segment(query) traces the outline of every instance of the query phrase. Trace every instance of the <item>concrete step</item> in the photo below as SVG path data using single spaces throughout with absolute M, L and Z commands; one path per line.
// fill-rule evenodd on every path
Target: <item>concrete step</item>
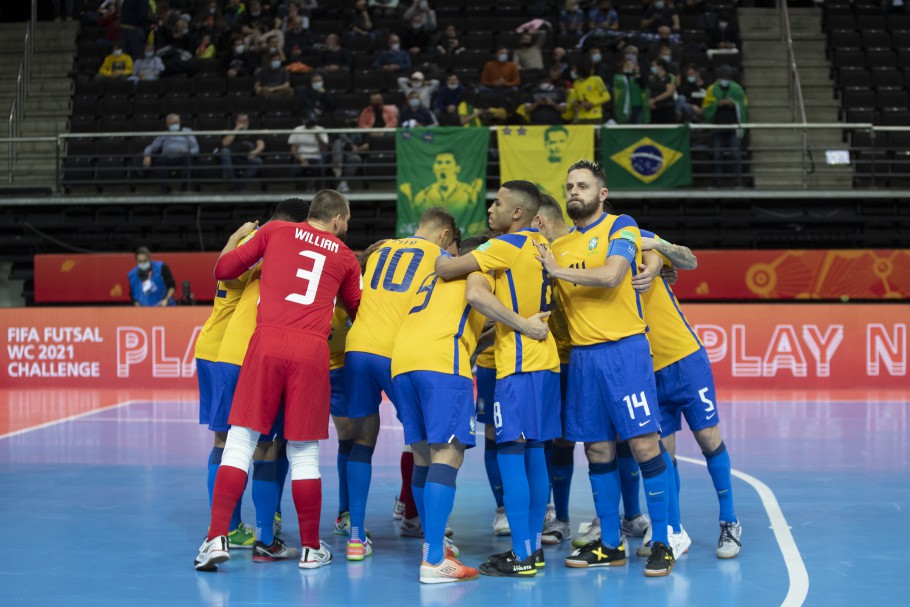
M 26 121 L 33 117 L 49 117 L 58 116 L 66 118 L 70 113 L 70 104 L 69 99 L 58 96 L 50 96 L 40 97 L 32 96 L 26 101 L 25 112 Z
M 837 106 L 827 107 L 810 106 L 806 108 L 807 120 L 810 123 L 835 123 L 840 121 L 838 114 L 838 110 Z
M 830 69 L 821 67 L 804 67 L 798 63 L 798 68 L 800 79 L 803 86 L 827 86 L 833 91 L 834 87 L 834 83 L 830 76 Z
M 26 119 L 22 126 L 22 137 L 36 137 L 53 136 L 62 133 L 68 132 L 68 117 L 64 117 L 58 118 L 47 117 L 33 120 Z
M 72 88 L 73 84 L 71 78 L 58 78 L 52 79 L 36 78 L 31 81 L 29 88 L 30 93 L 39 92 L 49 94 L 57 94 L 69 97 L 72 92 Z
M 802 59 L 820 59 L 825 58 L 826 44 L 824 39 L 818 40 L 795 40 L 793 44 L 794 53 L 798 63 Z

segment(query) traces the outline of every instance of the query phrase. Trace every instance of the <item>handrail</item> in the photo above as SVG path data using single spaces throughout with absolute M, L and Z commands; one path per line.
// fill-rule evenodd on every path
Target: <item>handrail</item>
M 789 79 L 791 106 L 791 115 L 794 121 L 798 120 L 803 124 L 807 123 L 805 104 L 800 77 L 792 41 L 792 31 L 787 0 L 777 0 L 780 9 L 781 29 L 781 39 L 786 45 L 788 56 Z M 810 152 L 808 130 L 803 129 L 802 136 L 803 141 L 802 150 L 803 180 L 803 187 L 808 189 L 808 176 L 810 172 L 814 172 L 814 162 Z
M 19 66 L 16 82 L 16 89 L 10 110 L 8 130 L 9 130 L 8 183 L 13 183 L 13 171 L 17 154 L 17 140 L 20 136 L 24 113 L 25 104 L 28 94 L 28 85 L 30 80 L 32 57 L 34 49 L 34 25 L 37 17 L 36 0 L 32 0 L 32 16 L 27 23 L 23 47 L 23 58 Z

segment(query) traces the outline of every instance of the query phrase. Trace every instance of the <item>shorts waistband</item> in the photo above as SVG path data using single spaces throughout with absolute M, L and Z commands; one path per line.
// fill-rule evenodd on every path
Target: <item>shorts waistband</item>
M 573 346 L 573 350 L 582 350 L 586 351 L 612 347 L 620 344 L 631 343 L 640 339 L 647 339 L 643 333 L 631 335 L 614 341 L 607 341 L 594 344 L 586 345 Z

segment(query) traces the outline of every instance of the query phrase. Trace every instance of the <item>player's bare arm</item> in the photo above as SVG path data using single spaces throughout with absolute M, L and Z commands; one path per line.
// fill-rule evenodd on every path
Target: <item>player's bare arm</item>
M 458 257 L 448 257 L 441 255 L 435 260 L 435 271 L 438 276 L 445 280 L 449 280 L 481 270 L 479 264 L 473 255 L 466 255 Z
M 476 351 L 480 352 L 494 345 L 495 339 L 495 322 L 487 318 L 485 321 L 483 330 L 478 340 Z
M 541 340 L 546 338 L 549 331 L 547 322 L 550 312 L 539 313 L 527 318 L 523 317 L 506 307 L 496 298 L 488 281 L 481 275 L 468 276 L 465 295 L 467 300 L 472 306 L 489 319 L 505 324 L 511 328 L 533 339 Z
M 697 258 L 688 247 L 673 244 L 659 238 L 650 238 L 642 237 L 642 251 L 655 250 L 669 259 L 673 265 L 679 269 L 688 270 L 697 268 Z
M 632 278 L 632 287 L 639 293 L 644 293 L 648 291 L 655 277 L 659 275 L 663 266 L 663 261 L 661 257 L 652 251 L 645 251 L 642 255 L 642 259 L 643 263 L 638 265 L 638 272 Z
M 661 277 L 666 280 L 668 284 L 673 285 L 677 282 L 678 278 L 678 273 L 676 268 L 672 266 L 665 266 L 661 269 Z
M 629 270 L 629 263 L 624 257 L 617 255 L 609 256 L 604 265 L 596 268 L 584 269 L 567 268 L 559 265 L 552 253 L 546 246 L 537 245 L 539 253 L 536 257 L 543 265 L 551 277 L 573 283 L 582 286 L 614 288 L 620 284 Z
M 221 256 L 237 248 L 242 240 L 251 233 L 259 226 L 258 220 L 253 222 L 246 222 L 231 235 L 222 251 Z
M 362 271 L 365 269 L 366 263 L 370 256 L 384 244 L 390 240 L 388 239 L 383 239 L 373 243 L 362 252 L 359 257 L 359 261 Z

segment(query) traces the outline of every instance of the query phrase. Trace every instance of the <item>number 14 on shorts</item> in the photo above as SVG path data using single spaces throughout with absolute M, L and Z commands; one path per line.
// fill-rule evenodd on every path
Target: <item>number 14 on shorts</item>
M 624 396 L 623 399 L 627 407 L 631 419 L 636 421 L 635 410 L 641 407 L 644 411 L 644 416 L 650 418 L 651 414 L 649 406 L 646 397 L 645 392 L 642 391 L 638 394 L 633 394 Z

